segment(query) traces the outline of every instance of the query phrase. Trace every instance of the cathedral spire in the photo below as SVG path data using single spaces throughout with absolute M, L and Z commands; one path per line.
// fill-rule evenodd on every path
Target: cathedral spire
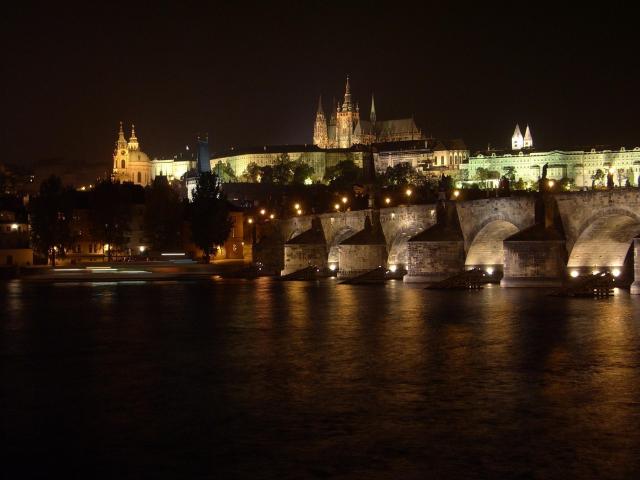
M 313 144 L 317 145 L 321 148 L 327 148 L 328 144 L 328 132 L 326 118 L 323 111 L 322 104 L 322 98 L 320 95 L 318 104 L 318 108 L 314 125 Z
M 325 116 L 324 115 L 322 104 L 322 96 L 320 95 L 319 97 L 317 113 L 317 116 L 321 115 Z
M 350 111 L 353 109 L 351 99 L 350 85 L 349 81 L 349 77 L 347 75 L 345 90 L 344 101 L 342 109 L 344 111 Z
M 372 124 L 375 124 L 376 122 L 376 114 L 375 107 L 374 96 L 372 93 L 371 103 L 371 107 L 370 120 Z

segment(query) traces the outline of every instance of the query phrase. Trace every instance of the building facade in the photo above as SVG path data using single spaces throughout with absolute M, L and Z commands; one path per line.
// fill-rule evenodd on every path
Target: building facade
M 591 187 L 597 185 L 606 184 L 606 175 L 612 173 L 615 185 L 622 186 L 628 185 L 637 186 L 640 173 L 640 147 L 628 148 L 624 147 L 610 148 L 596 147 L 585 149 L 574 149 L 543 151 L 534 151 L 532 135 L 528 126 L 523 137 L 517 125 L 511 140 L 512 150 L 492 150 L 479 152 L 469 158 L 468 162 L 462 164 L 466 181 L 470 183 L 481 181 L 488 173 L 494 176 L 501 176 L 508 172 L 513 172 L 516 181 L 520 179 L 530 185 L 538 181 L 542 173 L 543 166 L 547 165 L 547 178 L 556 180 L 567 179 L 573 188 Z
M 360 145 L 355 145 L 350 148 L 340 149 L 324 149 L 314 145 L 276 145 L 223 152 L 214 154 L 210 164 L 212 171 L 216 172 L 218 168 L 225 164 L 229 165 L 238 178 L 245 173 L 249 164 L 254 163 L 260 167 L 272 166 L 282 159 L 284 154 L 291 161 L 301 161 L 311 166 L 314 171 L 310 179 L 313 182 L 322 181 L 327 168 L 336 165 L 341 161 L 350 160 L 363 169 L 365 156 L 369 154 L 369 149 Z
M 156 159 L 150 160 L 149 156 L 141 150 L 139 141 L 135 133 L 135 128 L 132 124 L 130 140 L 126 140 L 121 121 L 113 156 L 113 170 L 112 177 L 115 181 L 128 182 L 144 186 L 150 185 L 156 176 L 165 176 L 170 181 L 183 179 L 188 172 L 196 168 L 197 160 L 187 147 L 186 151 L 169 159 Z
M 347 77 L 343 101 L 332 107 L 331 115 L 327 123 L 322 104 L 322 97 L 320 97 L 313 132 L 313 144 L 321 148 L 349 148 L 355 144 L 370 145 L 376 143 L 393 142 L 426 139 L 412 117 L 392 120 L 378 120 L 375 108 L 375 102 L 372 94 L 370 114 L 368 120 L 361 118 L 359 104 L 352 99 L 349 78 Z

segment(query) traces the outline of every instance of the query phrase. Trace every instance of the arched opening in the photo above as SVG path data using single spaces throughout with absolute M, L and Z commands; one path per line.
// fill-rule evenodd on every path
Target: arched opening
M 465 268 L 479 267 L 485 270 L 502 271 L 504 262 L 504 254 L 503 241 L 520 230 L 513 223 L 503 220 L 495 220 L 486 224 L 476 235 L 467 253 L 465 264 Z
M 328 261 L 329 268 L 332 268 L 332 264 L 336 268 L 338 264 L 339 260 L 339 256 L 338 245 L 344 240 L 350 237 L 356 233 L 351 227 L 344 227 L 339 230 L 336 233 L 333 237 L 329 246 Z
M 633 278 L 633 254 L 632 250 L 633 238 L 640 233 L 640 219 L 622 214 L 615 214 L 600 217 L 591 222 L 582 232 L 576 241 L 569 255 L 568 266 L 569 273 L 581 275 L 592 273 L 596 271 L 608 271 L 618 275 L 621 284 L 629 283 Z
M 407 243 L 410 238 L 416 235 L 420 232 L 420 228 L 408 228 L 398 232 L 389 247 L 388 266 L 392 271 L 399 270 L 406 270 L 408 263 L 408 252 Z
M 141 172 L 137 172 L 137 183 L 142 183 L 142 177 Z

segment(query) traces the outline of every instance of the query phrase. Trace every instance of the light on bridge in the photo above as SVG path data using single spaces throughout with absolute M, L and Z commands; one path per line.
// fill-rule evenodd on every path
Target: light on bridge
M 570 272 L 570 276 L 573 278 L 577 278 L 579 276 L 579 272 L 577 270 L 573 270 Z
M 494 268 L 492 267 L 488 267 L 487 269 L 486 267 L 486 272 L 488 275 L 492 275 L 494 272 Z
M 395 273 L 397 270 L 397 265 L 394 264 L 389 266 L 389 270 L 393 273 Z
M 621 272 L 619 269 L 616 268 L 611 271 L 613 272 L 611 272 L 614 277 L 616 277 L 620 276 Z

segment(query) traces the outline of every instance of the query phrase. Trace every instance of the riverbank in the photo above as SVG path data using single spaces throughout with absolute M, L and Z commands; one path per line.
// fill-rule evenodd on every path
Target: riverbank
M 30 283 L 85 282 L 108 281 L 156 281 L 201 279 L 218 275 L 234 277 L 255 277 L 260 273 L 251 268 L 250 264 L 241 260 L 219 260 L 208 264 L 180 261 L 181 262 L 161 261 L 156 262 L 114 263 L 95 264 L 59 267 L 39 266 L 22 268 L 11 272 L 5 272 L 4 279 L 16 278 Z

